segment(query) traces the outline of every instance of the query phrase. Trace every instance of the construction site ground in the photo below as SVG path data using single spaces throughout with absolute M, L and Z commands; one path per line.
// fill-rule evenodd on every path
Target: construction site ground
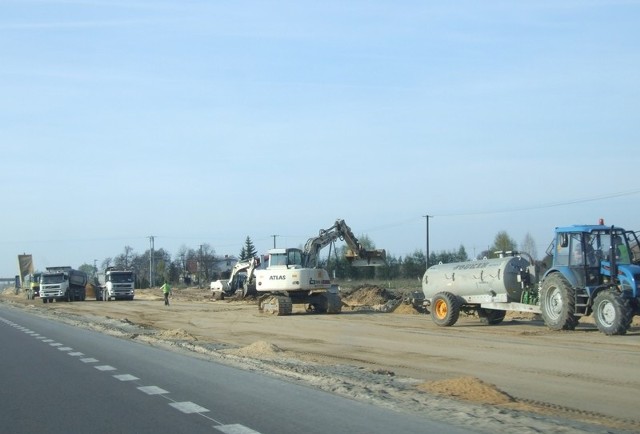
M 640 432 L 640 373 L 640 318 L 636 317 L 629 332 L 623 336 L 605 336 L 596 329 L 591 318 L 583 318 L 576 330 L 560 332 L 548 330 L 541 320 L 530 314 L 508 314 L 504 322 L 495 326 L 481 325 L 477 317 L 463 315 L 453 327 L 438 328 L 429 316 L 404 303 L 398 303 L 399 291 L 392 292 L 375 285 L 343 288 L 343 313 L 334 315 L 308 314 L 302 306 L 294 306 L 293 315 L 280 317 L 259 313 L 256 300 L 213 300 L 208 289 L 188 288 L 175 290 L 169 307 L 164 305 L 160 289 L 138 290 L 134 301 L 99 302 L 89 298 L 84 302 L 60 302 L 45 304 L 5 289 L 0 295 L 0 301 L 5 304 L 82 327 L 178 351 L 188 351 L 196 356 L 279 377 L 373 404 L 444 421 L 486 432 L 536 433 L 611 432 Z

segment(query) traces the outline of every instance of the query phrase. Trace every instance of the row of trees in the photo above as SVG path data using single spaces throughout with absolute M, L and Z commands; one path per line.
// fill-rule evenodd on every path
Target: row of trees
M 162 248 L 137 254 L 131 246 L 125 246 L 122 254 L 102 260 L 100 271 L 110 266 L 135 270 L 137 278 L 137 287 L 144 288 L 161 285 L 166 281 L 176 284 L 181 283 L 188 285 L 194 284 L 205 287 L 213 280 L 226 277 L 219 275 L 219 270 L 224 269 L 229 258 L 216 255 L 215 250 L 208 244 L 202 244 L 196 249 L 184 246 L 173 256 Z M 342 280 L 380 279 L 384 280 L 405 279 L 420 279 L 424 273 L 427 264 L 424 252 L 417 250 L 413 253 L 403 257 L 387 256 L 387 266 L 377 267 L 352 267 L 345 258 L 346 245 L 336 250 L 332 249 L 335 255 L 323 259 L 319 265 L 327 269 L 332 277 Z M 457 250 L 433 252 L 429 254 L 429 265 L 471 260 L 462 244 Z M 493 245 L 479 254 L 478 258 L 495 256 L 498 251 L 513 251 L 517 249 L 517 244 L 504 230 L 496 235 Z M 248 236 L 240 251 L 238 260 L 259 256 L 252 241 Z M 532 237 L 528 233 L 522 244 L 522 250 L 536 258 L 537 254 Z M 97 265 L 84 264 L 79 268 L 91 276 L 98 272 Z M 374 249 L 376 245 L 366 236 L 362 236 L 358 239 L 365 248 Z

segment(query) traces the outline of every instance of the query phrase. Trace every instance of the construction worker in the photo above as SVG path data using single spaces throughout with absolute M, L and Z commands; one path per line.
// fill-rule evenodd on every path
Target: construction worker
M 165 281 L 161 288 L 163 292 L 164 298 L 164 302 L 165 306 L 169 306 L 169 296 L 172 295 L 172 290 L 170 285 L 168 281 Z

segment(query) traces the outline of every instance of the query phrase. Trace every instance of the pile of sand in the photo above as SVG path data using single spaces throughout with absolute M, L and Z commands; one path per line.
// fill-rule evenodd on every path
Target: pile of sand
M 514 399 L 509 395 L 501 391 L 493 385 L 486 383 L 475 377 L 461 377 L 459 378 L 449 379 L 423 383 L 417 386 L 418 389 L 443 396 L 451 397 L 477 403 L 496 405 L 502 405 L 514 402 Z
M 262 341 L 257 341 L 245 347 L 237 349 L 229 350 L 225 350 L 226 353 L 238 356 L 245 357 L 255 357 L 274 356 L 283 351 L 283 350 L 275 345 L 268 342 Z
M 388 301 L 398 298 L 393 294 L 392 294 L 382 287 L 376 286 L 370 286 L 364 285 L 358 287 L 352 292 L 343 298 L 343 302 L 352 306 L 373 306 L 386 304 Z
M 395 308 L 392 312 L 392 313 L 403 314 L 421 314 L 413 305 L 404 303 L 399 303 Z
M 160 339 L 177 340 L 183 340 L 194 341 L 198 339 L 185 331 L 184 329 L 178 328 L 179 329 L 164 330 L 156 336 Z

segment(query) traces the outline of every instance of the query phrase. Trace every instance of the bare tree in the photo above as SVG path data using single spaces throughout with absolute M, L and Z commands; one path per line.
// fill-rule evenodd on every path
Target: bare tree
M 528 254 L 535 260 L 537 259 L 537 250 L 535 241 L 529 232 L 527 232 L 521 244 L 521 251 Z

